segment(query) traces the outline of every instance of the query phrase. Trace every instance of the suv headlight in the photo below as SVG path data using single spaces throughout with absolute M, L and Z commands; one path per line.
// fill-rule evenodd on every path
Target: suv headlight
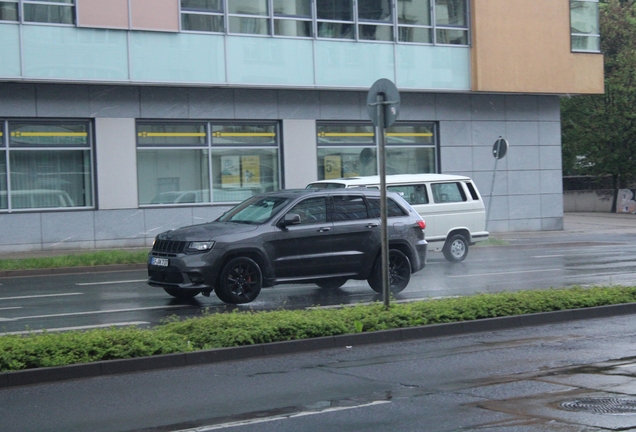
M 212 249 L 215 243 L 214 241 L 197 241 L 195 242 L 191 242 L 187 245 L 186 250 L 186 252 L 205 252 Z

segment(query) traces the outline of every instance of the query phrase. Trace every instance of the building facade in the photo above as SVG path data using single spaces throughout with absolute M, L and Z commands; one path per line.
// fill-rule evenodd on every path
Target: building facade
M 401 92 L 399 120 L 387 130 L 387 173 L 441 173 L 469 175 L 476 181 L 489 209 L 489 231 L 562 230 L 563 210 L 559 97 L 603 93 L 603 56 L 599 51 L 598 0 L 18 0 L 2 0 L 0 8 L 0 252 L 148 246 L 159 231 L 214 219 L 231 205 L 260 191 L 303 187 L 313 180 L 377 173 L 373 128 L 366 110 L 367 89 L 379 78 L 390 78 Z M 506 157 L 495 164 L 491 147 L 500 136 L 511 144 Z

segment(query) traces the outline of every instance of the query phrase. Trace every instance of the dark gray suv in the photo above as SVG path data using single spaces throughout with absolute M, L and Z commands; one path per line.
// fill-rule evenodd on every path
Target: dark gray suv
M 176 229 L 159 234 L 156 238 L 148 262 L 148 284 L 162 288 L 170 295 L 179 298 L 191 298 L 201 293 L 208 297 L 213 290 L 223 302 L 235 304 L 252 302 L 263 288 L 284 283 L 314 283 L 323 288 L 339 288 L 349 279 L 367 280 L 372 289 L 378 292 L 382 291 L 380 191 L 368 189 L 325 190 L 303 189 L 272 192 L 252 197 L 233 208 L 213 222 Z M 427 243 L 424 237 L 425 223 L 415 210 L 396 193 L 387 193 L 387 204 L 389 247 L 389 271 L 392 293 L 400 292 L 407 286 L 411 274 L 425 267 Z

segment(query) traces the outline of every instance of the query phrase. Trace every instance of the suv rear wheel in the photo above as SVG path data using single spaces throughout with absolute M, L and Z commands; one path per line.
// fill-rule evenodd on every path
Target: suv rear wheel
M 250 258 L 244 257 L 238 257 L 229 261 L 222 269 L 217 286 L 215 288 L 215 292 L 219 299 L 226 303 L 235 304 L 239 304 L 248 303 L 254 300 L 260 293 L 262 286 L 262 273 L 258 264 Z
M 454 263 L 458 263 L 464 260 L 467 256 L 469 247 L 468 242 L 464 236 L 460 234 L 455 234 L 447 240 L 443 248 L 443 254 L 447 260 Z
M 388 269 L 389 273 L 390 291 L 395 294 L 404 290 L 410 281 L 411 273 L 411 268 L 410 261 L 406 255 L 397 249 L 393 249 L 389 251 L 389 265 Z M 378 293 L 382 293 L 382 262 L 380 256 L 376 261 L 372 270 L 371 274 L 367 280 L 372 289 Z

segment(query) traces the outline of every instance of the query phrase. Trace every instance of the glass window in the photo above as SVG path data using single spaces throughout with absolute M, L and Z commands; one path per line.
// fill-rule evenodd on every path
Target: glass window
M 182 30 L 191 31 L 214 32 L 224 32 L 224 25 L 223 4 L 223 0 L 181 0 L 181 20 Z
M 316 0 L 317 20 L 317 24 L 318 32 L 317 37 L 322 38 L 349 39 L 355 39 L 353 17 L 353 0 Z
M 237 202 L 259 193 L 279 189 L 279 169 L 278 128 L 276 124 L 251 124 L 167 123 L 148 123 L 137 124 L 139 205 L 150 205 L 225 202 Z
M 464 45 L 468 45 L 468 20 L 466 0 L 435 0 L 435 14 L 436 36 L 436 43 L 441 44 Z
M 435 183 L 431 184 L 431 190 L 433 197 L 434 203 L 445 203 L 460 202 L 467 201 L 465 193 L 460 183 L 452 182 L 454 183 Z
M 581 0 L 579 1 L 571 0 L 570 4 L 571 12 L 571 42 L 573 51 L 577 51 L 600 52 L 599 14 L 598 0 Z
M 303 37 L 309 37 L 313 36 L 312 25 L 312 19 L 311 0 L 274 0 L 274 34 L 282 36 Z
M 317 124 L 318 160 L 318 180 L 352 177 L 368 175 L 374 175 L 378 174 L 373 125 L 360 125 L 330 124 Z M 386 139 L 386 174 L 411 174 L 436 172 L 436 145 L 434 123 L 413 124 L 399 123 L 387 128 Z
M 365 24 L 359 24 L 358 31 L 359 39 L 364 40 L 370 40 L 393 41 L 393 17 L 392 8 L 390 0 L 358 0 L 358 21 Z M 377 23 L 372 25 L 367 22 L 372 22 Z
M 299 215 L 301 219 L 301 224 L 324 223 L 327 219 L 326 197 L 318 197 L 316 198 L 310 198 L 302 201 L 294 206 L 288 213 L 294 213 Z
M 388 191 L 395 192 L 399 194 L 408 202 L 413 205 L 418 204 L 428 204 L 429 202 L 427 190 L 425 185 L 419 184 L 414 185 L 400 185 L 388 186 L 387 189 Z
M 75 19 L 74 0 L 39 0 L 35 1 L 27 0 L 22 0 L 23 12 L 23 20 L 26 22 L 53 23 L 64 24 L 75 24 Z
M 6 136 L 4 132 L 4 123 L 0 123 L 0 210 L 7 209 L 8 205 L 7 194 L 7 168 L 6 164 L 7 160 L 6 143 Z
M 0 1 L 0 21 L 18 21 L 19 19 L 18 9 L 18 5 L 17 1 Z
M 70 207 L 93 207 L 92 150 L 90 124 L 86 122 L 66 122 L 5 122 L 9 133 L 3 142 L 8 142 L 0 162 L 0 192 L 1 198 L 0 209 L 32 209 Z M 11 182 L 7 182 L 7 175 Z
M 269 20 L 268 0 L 233 0 L 228 3 L 229 29 L 229 33 L 266 35 L 270 35 Z
M 332 219 L 335 221 L 348 220 L 357 220 L 370 218 L 369 216 L 364 198 L 361 196 L 350 196 L 336 195 L 332 197 L 334 206 Z
M 387 197 L 387 217 L 396 217 L 403 216 L 407 213 L 392 199 Z M 368 201 L 370 206 L 369 211 L 371 217 L 377 218 L 381 218 L 381 206 L 379 198 L 370 198 Z

